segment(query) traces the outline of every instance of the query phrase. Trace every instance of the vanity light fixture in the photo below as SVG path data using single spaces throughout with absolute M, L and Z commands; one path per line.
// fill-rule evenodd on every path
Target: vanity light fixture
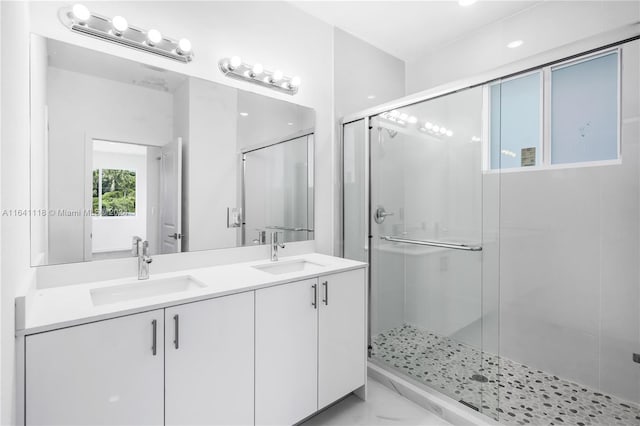
M 239 80 L 247 81 L 285 93 L 292 95 L 297 93 L 301 82 L 300 77 L 296 76 L 291 77 L 285 76 L 281 70 L 270 71 L 265 69 L 262 64 L 258 63 L 251 65 L 243 62 L 239 56 L 234 56 L 230 58 L 225 58 L 219 61 L 219 67 L 221 71 L 225 76 Z
M 61 8 L 58 13 L 60 21 L 72 31 L 122 45 L 158 55 L 185 63 L 190 62 L 194 55 L 192 49 L 191 42 L 185 38 L 178 40 L 163 35 L 156 29 L 146 30 L 129 24 L 127 20 L 121 16 L 110 18 L 91 11 L 85 6 L 81 4 L 76 4 L 71 7 Z

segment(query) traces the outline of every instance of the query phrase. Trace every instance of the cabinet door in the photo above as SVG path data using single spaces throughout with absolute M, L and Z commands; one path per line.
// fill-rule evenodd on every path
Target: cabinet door
M 247 292 L 178 306 L 166 309 L 165 324 L 165 349 L 166 425 L 211 425 L 254 424 L 254 292 Z
M 319 330 L 318 403 L 320 408 L 324 407 L 365 384 L 366 352 L 365 282 L 364 269 L 361 269 L 320 277 Z
M 256 370 L 255 417 L 257 425 L 291 425 L 314 413 L 317 409 L 317 330 L 318 308 L 317 280 L 313 279 L 256 290 Z
M 164 401 L 163 372 L 164 365 L 163 346 L 163 309 L 34 335 L 26 336 L 26 425 L 164 425 L 163 405 Z

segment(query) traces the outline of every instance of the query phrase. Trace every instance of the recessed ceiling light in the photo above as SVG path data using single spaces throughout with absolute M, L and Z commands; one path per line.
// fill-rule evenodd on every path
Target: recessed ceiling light
M 521 40 L 515 40 L 507 44 L 507 47 L 510 48 L 515 48 L 520 47 L 523 43 L 523 41 Z
M 376 98 L 376 96 L 374 95 L 373 95 L 366 96 L 368 97 L 366 98 L 371 100 Z
M 294 124 L 291 122 L 286 123 L 290 126 L 291 126 Z
M 459 0 L 458 2 L 460 6 L 466 7 L 471 5 L 477 2 L 477 0 Z
M 244 117 L 248 116 L 249 114 L 246 112 L 240 112 L 239 114 Z

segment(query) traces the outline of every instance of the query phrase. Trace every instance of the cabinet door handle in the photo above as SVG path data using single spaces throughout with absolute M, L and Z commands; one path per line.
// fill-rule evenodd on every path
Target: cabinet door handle
M 155 320 L 152 320 L 152 355 L 156 357 L 157 351 L 157 320 L 153 319 Z
M 313 284 L 312 286 L 313 292 L 312 306 L 315 308 L 313 309 L 317 309 L 317 284 Z
M 325 295 L 323 301 L 325 305 L 328 305 L 328 281 L 326 281 L 321 284 L 324 286 L 325 290 Z
M 179 315 L 175 314 L 173 318 L 174 320 L 174 345 L 175 349 L 179 349 Z

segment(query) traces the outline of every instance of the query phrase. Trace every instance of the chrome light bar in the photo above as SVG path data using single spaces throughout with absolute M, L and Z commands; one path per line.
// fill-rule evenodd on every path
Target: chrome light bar
M 72 31 L 107 41 L 154 54 L 185 63 L 192 61 L 194 56 L 190 41 L 184 38 L 179 40 L 164 36 L 157 30 L 153 29 L 147 30 L 128 24 L 125 18 L 118 16 L 111 18 L 92 12 L 86 7 L 80 4 L 69 7 L 59 9 L 59 20 Z
M 219 68 L 225 76 L 239 80 L 246 81 L 253 83 L 292 95 L 297 94 L 300 83 L 300 78 L 296 76 L 292 77 L 285 76 L 280 70 L 272 71 L 265 70 L 262 65 L 258 63 L 253 65 L 246 64 L 237 56 L 229 58 L 225 58 L 219 61 Z

